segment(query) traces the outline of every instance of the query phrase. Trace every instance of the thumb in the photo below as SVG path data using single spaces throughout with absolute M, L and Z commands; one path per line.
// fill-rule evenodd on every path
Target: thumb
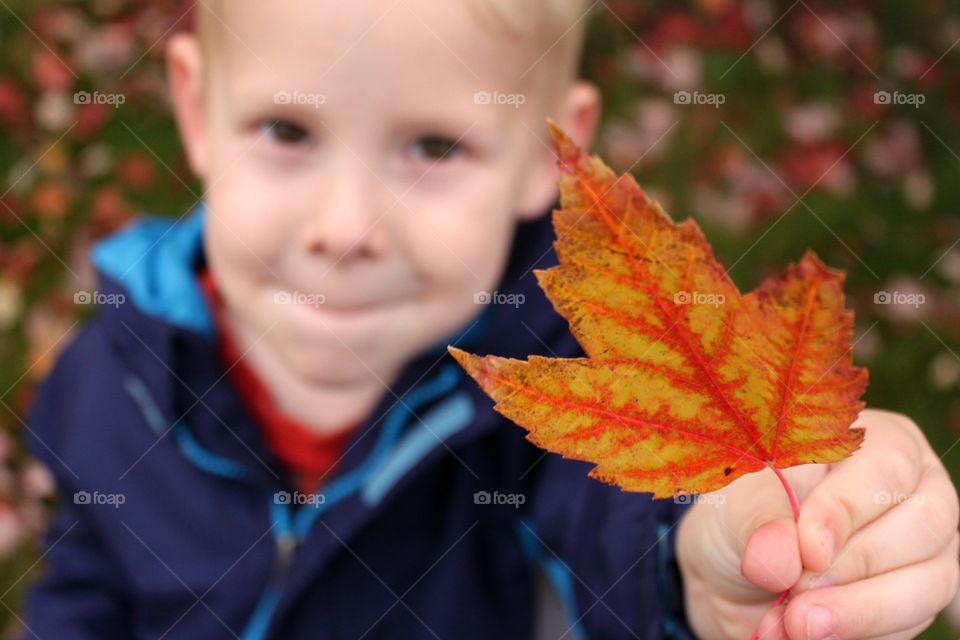
M 799 579 L 802 569 L 797 530 L 796 525 L 791 516 L 779 517 L 772 514 L 763 514 L 759 523 L 753 523 L 754 530 L 750 533 L 741 555 L 740 572 L 749 582 L 765 591 L 778 593 L 792 586 Z M 774 519 L 764 521 L 768 516 Z
M 800 577 L 803 569 L 797 529 L 790 503 L 782 485 L 771 470 L 766 469 L 740 477 L 721 491 L 726 495 L 720 523 L 739 562 L 738 568 L 741 590 L 738 599 L 743 602 L 767 600 L 770 593 L 778 593 L 793 586 Z M 795 489 L 805 492 L 823 472 L 814 465 L 807 465 L 783 471 Z

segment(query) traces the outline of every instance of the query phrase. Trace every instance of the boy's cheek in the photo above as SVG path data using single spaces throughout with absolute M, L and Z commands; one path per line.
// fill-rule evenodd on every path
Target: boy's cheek
M 286 232 L 282 214 L 275 203 L 271 204 L 267 198 L 261 197 L 256 187 L 246 188 L 237 186 L 235 195 L 210 193 L 207 200 L 208 212 L 206 227 L 209 237 L 208 248 L 229 261 L 253 261 L 263 269 L 273 261 L 274 257 L 282 253 L 283 242 Z
M 418 220 L 409 220 L 403 231 L 402 240 L 409 259 L 420 265 L 420 270 L 431 274 L 433 278 L 442 282 L 453 282 L 469 280 L 472 286 L 495 284 L 505 265 L 516 224 L 503 203 L 486 204 L 481 201 L 461 200 L 444 205 L 436 217 L 425 214 Z

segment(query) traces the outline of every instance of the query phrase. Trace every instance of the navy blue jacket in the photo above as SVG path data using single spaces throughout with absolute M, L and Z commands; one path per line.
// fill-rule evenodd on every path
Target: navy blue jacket
M 204 260 L 202 245 L 203 209 L 181 220 L 143 218 L 94 246 L 93 259 L 99 274 L 98 311 L 68 347 L 39 389 L 28 422 L 29 448 L 55 473 L 60 502 L 44 547 L 43 572 L 28 595 L 25 620 L 34 637 L 45 640 L 223 638 L 299 640 L 530 638 L 533 633 L 536 571 L 544 570 L 564 605 L 572 638 L 656 638 L 688 635 L 674 550 L 675 526 L 685 506 L 608 486 L 586 477 L 591 465 L 544 452 L 525 440 L 525 432 L 492 411 L 492 403 L 445 352 L 448 342 L 476 352 L 523 358 L 530 354 L 578 357 L 582 352 L 537 285 L 531 270 L 555 264 L 549 216 L 519 225 L 510 260 L 498 292 L 525 296 L 522 306 L 479 305 L 475 320 L 408 363 L 394 387 L 352 435 L 338 468 L 317 496 L 295 495 L 276 457 L 267 449 L 217 356 L 214 324 L 195 277 Z

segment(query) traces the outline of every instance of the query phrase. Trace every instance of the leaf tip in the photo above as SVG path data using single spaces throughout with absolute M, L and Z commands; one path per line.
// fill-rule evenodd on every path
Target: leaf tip
M 533 270 L 533 273 L 537 282 L 541 289 L 545 289 L 553 275 L 553 271 L 557 268 L 553 267 L 548 269 L 537 269 Z
M 548 127 L 557 153 L 558 165 L 563 172 L 568 173 L 574 173 L 575 167 L 583 156 L 583 152 L 573 140 L 553 119 L 548 117 L 547 120 Z
M 824 263 L 812 249 L 807 249 L 797 265 L 801 273 L 809 273 L 818 275 L 827 280 L 834 280 L 841 283 L 846 279 L 846 271 L 839 269 L 833 268 Z
M 500 359 L 494 356 L 479 356 L 462 350 L 449 344 L 447 350 L 451 355 L 464 370 L 471 377 L 486 391 L 490 393 L 491 389 L 490 384 L 490 375 L 497 370 L 497 364 Z
M 448 353 L 465 369 L 468 369 L 472 358 L 476 357 L 467 352 L 452 345 L 448 345 L 447 348 Z

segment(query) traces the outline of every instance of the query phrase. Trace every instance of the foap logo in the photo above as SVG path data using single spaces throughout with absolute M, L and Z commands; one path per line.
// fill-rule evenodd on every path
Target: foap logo
M 691 92 L 682 90 L 674 93 L 674 103 L 678 105 L 709 105 L 717 108 L 726 102 L 725 94 L 719 93 L 705 93 L 698 91 Z
M 712 306 L 716 308 L 725 303 L 725 298 L 724 294 L 717 294 L 694 291 L 680 291 L 675 293 L 674 298 L 674 303 L 678 305 L 703 305 Z
M 925 295 L 921 293 L 908 293 L 897 291 L 891 291 L 881 290 L 874 293 L 874 303 L 880 305 L 887 305 L 910 306 L 917 308 L 925 303 Z
M 890 505 L 909 504 L 916 506 L 921 505 L 925 503 L 925 496 L 922 494 L 906 494 L 899 492 L 893 492 L 879 491 L 874 494 L 874 504 Z
M 874 103 L 880 105 L 908 105 L 917 108 L 926 102 L 925 94 L 919 93 L 906 93 L 898 91 L 889 92 L 881 90 L 874 93 Z
M 114 94 L 108 93 L 80 91 L 74 94 L 74 103 L 78 105 L 105 105 L 117 108 L 126 102 L 125 94 L 119 93 Z
M 321 493 L 314 494 L 297 491 L 290 492 L 286 491 L 279 491 L 274 494 L 274 502 L 281 505 L 312 506 L 316 508 L 325 503 L 325 495 Z
M 298 91 L 288 92 L 287 90 L 274 93 L 273 99 L 275 104 L 280 105 L 303 105 L 318 108 L 326 102 L 325 95 L 316 93 L 306 93 Z
M 525 298 L 524 294 L 507 294 L 496 291 L 493 292 L 481 291 L 474 294 L 474 300 L 475 304 L 482 304 L 486 305 L 490 304 L 509 305 L 513 306 L 517 308 L 525 302 Z
M 91 492 L 85 491 L 74 492 L 73 501 L 75 505 L 106 505 L 118 508 L 126 502 L 126 498 L 124 494 L 102 493 L 98 491 Z
M 290 291 L 282 290 L 274 293 L 273 299 L 275 304 L 297 304 L 316 307 L 325 303 L 325 295 L 317 293 L 310 293 L 298 291 Z
M 518 508 L 525 503 L 525 495 L 521 493 L 501 493 L 498 491 L 491 492 L 485 491 L 479 491 L 474 494 L 474 504 L 481 505 L 509 505 Z
M 675 504 L 707 504 L 717 506 L 725 504 L 725 495 L 721 494 L 678 494 L 673 497 Z
M 74 295 L 74 303 L 80 305 L 90 305 L 92 304 L 118 307 L 122 304 L 124 304 L 126 299 L 124 294 L 120 293 L 113 293 L 107 294 L 96 291 L 77 291 Z
M 474 95 L 474 104 L 481 105 L 503 105 L 512 106 L 517 109 L 526 102 L 525 94 L 519 93 L 505 93 L 498 91 L 477 91 Z

